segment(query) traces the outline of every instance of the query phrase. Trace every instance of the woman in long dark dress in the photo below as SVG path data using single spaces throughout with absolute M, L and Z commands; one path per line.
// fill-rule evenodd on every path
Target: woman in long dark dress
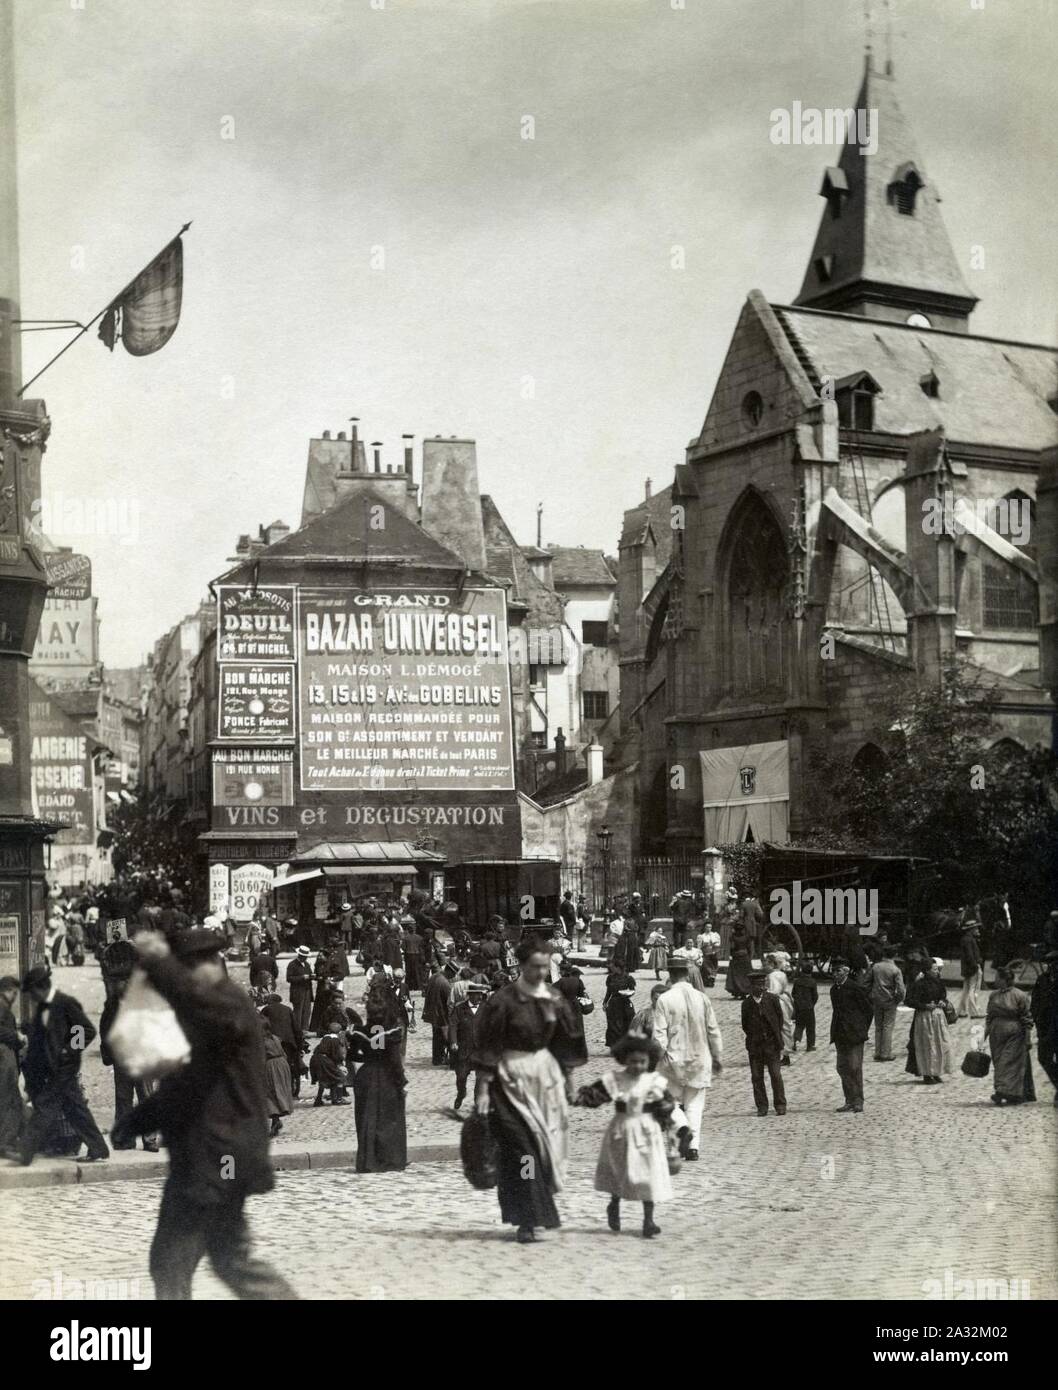
M 359 1064 L 353 1083 L 357 1140 L 356 1172 L 400 1171 L 407 1167 L 407 1146 L 405 1096 L 407 1081 L 401 1057 L 402 1032 L 398 1003 L 391 982 L 382 974 L 371 983 L 365 1003 L 365 1023 L 363 1028 L 353 1030 L 349 1036 L 349 1059 Z
M 537 1229 L 555 1229 L 560 1223 L 553 1196 L 562 1190 L 567 1147 L 568 1105 L 573 1096 L 572 1069 L 576 1064 L 575 1032 L 567 999 L 546 983 L 550 968 L 549 953 L 532 940 L 520 942 L 516 953 L 521 970 L 518 979 L 493 993 L 481 1009 L 477 1026 L 473 1063 L 477 1073 L 475 1103 L 478 1113 L 490 1116 L 490 1127 L 498 1146 L 498 1195 L 503 1222 L 516 1226 L 519 1243 L 534 1242 Z
M 605 1043 L 608 1048 L 612 1047 L 628 1032 L 636 1010 L 633 1002 L 636 983 L 631 974 L 618 974 L 609 982 L 611 986 L 604 1007 L 607 1020 Z
M 729 963 L 726 975 L 725 985 L 727 992 L 736 999 L 744 999 L 750 995 L 749 974 L 751 967 L 748 934 L 740 924 L 732 930 L 729 945 Z
M 986 1016 L 986 1036 L 993 1060 L 994 1090 L 992 1100 L 995 1105 L 1016 1105 L 1036 1099 L 1031 1062 L 1030 1040 L 1033 1025 L 1030 996 L 1024 991 L 1015 987 L 1013 971 L 999 966 L 996 970 L 997 987 L 990 996 Z
M 570 1064 L 575 1066 L 584 1065 L 589 1060 L 584 1025 L 584 1013 L 577 999 L 589 998 L 580 971 L 564 960 L 560 967 L 560 976 L 554 987 L 566 1000 L 569 1005 L 570 1044 L 569 1051 Z

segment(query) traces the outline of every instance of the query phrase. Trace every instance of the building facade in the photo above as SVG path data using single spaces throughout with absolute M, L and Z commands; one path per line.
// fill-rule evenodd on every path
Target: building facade
M 974 305 L 940 219 L 939 202 L 898 105 L 893 69 L 875 73 L 869 61 L 856 107 L 877 110 L 878 149 L 872 154 L 850 144 L 823 177 L 824 212 L 801 291 L 793 305 L 775 305 L 753 290 L 742 311 L 702 426 L 668 488 L 627 513 L 620 548 L 621 702 L 640 764 L 641 849 L 655 853 L 699 849 L 717 842 L 796 839 L 812 820 L 812 751 L 825 748 L 869 758 L 881 733 L 879 694 L 894 673 L 933 679 L 955 654 L 964 656 L 996 694 L 1004 735 L 1025 747 L 1049 740 L 1053 702 L 1040 676 L 1034 507 L 1037 476 L 1057 426 L 1056 349 L 975 336 L 970 323 Z

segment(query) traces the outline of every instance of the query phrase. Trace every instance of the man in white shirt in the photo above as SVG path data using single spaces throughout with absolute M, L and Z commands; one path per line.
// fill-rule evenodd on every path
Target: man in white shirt
M 657 999 L 654 1012 L 654 1038 L 663 1050 L 658 1070 L 667 1080 L 669 1092 L 685 1111 L 691 1134 L 687 1157 L 691 1162 L 698 1159 L 706 1090 L 711 1084 L 713 1072 L 721 1074 L 723 1051 L 722 1036 L 709 998 L 689 984 L 687 960 L 673 954 L 669 964 L 670 988 Z

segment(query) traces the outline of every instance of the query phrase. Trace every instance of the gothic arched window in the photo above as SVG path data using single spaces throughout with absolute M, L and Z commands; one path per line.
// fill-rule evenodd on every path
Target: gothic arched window
M 784 688 L 787 656 L 786 609 L 789 568 L 787 548 L 779 526 L 758 493 L 747 493 L 728 519 L 723 552 L 727 560 L 724 585 L 722 655 L 726 690 L 729 695 L 781 694 Z

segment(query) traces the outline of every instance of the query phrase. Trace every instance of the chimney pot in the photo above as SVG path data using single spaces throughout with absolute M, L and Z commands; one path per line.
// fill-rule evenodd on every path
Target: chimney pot
M 413 446 L 414 434 L 406 434 L 401 435 L 404 442 L 404 471 L 410 476 L 413 469 Z
M 337 439 L 340 441 L 346 441 L 346 434 L 343 430 L 337 434 Z
M 645 481 L 645 498 L 648 502 L 651 499 L 652 479 L 648 476 Z
M 380 451 L 382 446 L 380 441 L 373 441 L 371 445 L 373 451 L 374 467 L 374 471 L 377 475 L 382 471 L 381 466 Z
M 331 434 L 330 430 L 325 429 L 322 433 L 322 437 L 324 440 L 328 440 L 331 438 Z

